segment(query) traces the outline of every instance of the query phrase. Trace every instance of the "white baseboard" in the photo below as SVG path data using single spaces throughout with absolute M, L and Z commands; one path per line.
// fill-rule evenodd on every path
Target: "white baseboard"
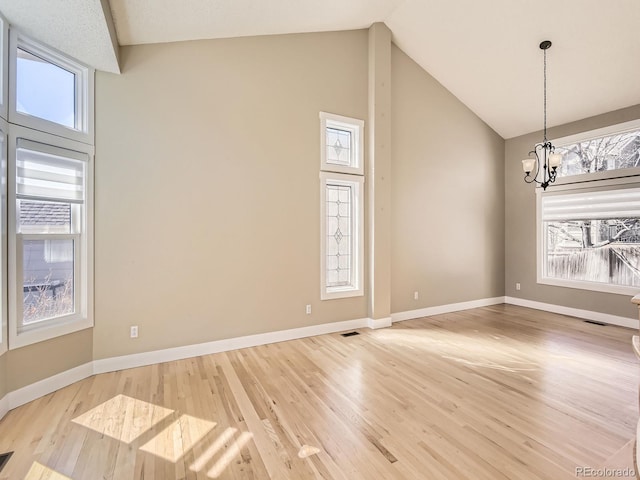
M 514 297 L 506 296 L 504 303 L 526 307 L 585 319 L 604 323 L 614 325 L 637 329 L 639 328 L 639 320 L 635 319 L 586 310 L 545 303 Z
M 52 376 L 19 389 L 11 392 L 4 398 L 8 400 L 8 405 L 9 409 L 15 408 L 67 386 L 80 380 L 87 378 L 93 374 L 93 370 L 92 361 L 79 366 Z
M 394 313 L 391 314 L 392 322 L 396 322 L 419 318 L 465 310 L 487 306 L 505 303 L 505 297 L 495 297 L 491 298 L 488 298 L 464 302 L 424 308 L 409 311 Z
M 522 299 L 514 297 L 495 297 L 491 298 L 425 308 L 391 314 L 391 317 L 379 319 L 364 318 L 246 336 L 154 351 L 96 360 L 63 372 L 6 394 L 0 401 L 0 419 L 10 410 L 88 377 L 92 375 L 215 353 L 314 336 L 367 327 L 373 329 L 388 327 L 394 322 L 506 303 L 633 328 L 638 328 L 638 320 L 595 312 Z
M 1 399 L 0 400 L 0 419 L 2 419 L 10 409 L 9 404 L 9 395 L 7 394 Z
M 273 343 L 361 328 L 368 327 L 373 320 L 366 318 L 317 325 L 221 340 L 185 346 L 97 360 L 93 361 L 93 373 L 97 374 L 177 360 L 198 356 Z M 379 325 L 371 328 L 381 328 Z
M 371 329 L 377 329 L 390 327 L 392 324 L 392 318 L 390 317 L 386 317 L 384 318 L 376 319 L 368 318 L 367 321 L 367 326 Z

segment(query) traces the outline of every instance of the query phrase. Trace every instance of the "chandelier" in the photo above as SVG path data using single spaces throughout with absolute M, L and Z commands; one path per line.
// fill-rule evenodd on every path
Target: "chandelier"
M 525 174 L 524 181 L 527 183 L 536 183 L 546 190 L 547 186 L 555 181 L 557 176 L 557 169 L 560 165 L 562 160 L 562 155 L 555 152 L 555 148 L 547 138 L 547 79 L 546 52 L 552 45 L 551 41 L 545 40 L 538 46 L 543 50 L 544 62 L 544 86 L 543 109 L 544 119 L 543 142 L 535 144 L 534 149 L 529 153 L 529 157 L 521 161 Z M 535 174 L 531 175 L 534 170 Z

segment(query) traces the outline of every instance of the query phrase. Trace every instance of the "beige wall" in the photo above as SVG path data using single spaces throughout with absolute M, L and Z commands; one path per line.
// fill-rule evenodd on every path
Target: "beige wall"
M 264 332 L 366 317 L 366 298 L 319 301 L 319 110 L 367 119 L 367 30 L 358 31 L 245 38 L 127 47 L 122 49 L 122 76 L 98 73 L 96 91 L 95 309 L 94 358 L 102 358 Z M 129 339 L 129 326 L 139 325 L 140 338 Z M 313 315 L 305 315 L 305 304 L 312 304 Z
M 536 213 L 535 190 L 533 186 L 524 184 L 521 161 L 536 142 L 540 141 L 542 133 L 538 132 L 507 140 L 505 147 L 505 170 L 506 174 L 505 193 L 506 205 L 505 254 L 506 260 L 505 289 L 506 295 L 542 302 L 633 318 L 637 318 L 637 309 L 629 303 L 630 296 L 536 284 Z M 547 137 L 553 139 L 640 118 L 640 105 L 621 110 L 564 125 L 550 129 Z M 515 282 L 521 283 L 521 291 L 515 291 Z
M 392 53 L 392 193 L 391 312 L 398 312 L 439 305 L 504 295 L 504 173 L 503 168 L 504 140 L 398 48 L 394 47 Z M 419 292 L 419 300 L 414 300 L 414 290 Z
M 88 329 L 10 351 L 5 354 L 6 360 L 6 379 L 8 391 L 13 391 L 70 369 L 84 364 L 92 360 L 92 329 Z

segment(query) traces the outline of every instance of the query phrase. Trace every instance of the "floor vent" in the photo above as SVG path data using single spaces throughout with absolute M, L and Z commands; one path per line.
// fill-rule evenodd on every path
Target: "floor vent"
M 2 470 L 10 458 L 12 456 L 13 452 L 9 452 L 0 455 L 0 471 L 2 471 Z
M 584 320 L 585 323 L 588 323 L 601 326 L 606 326 L 606 323 L 590 320 Z
M 359 332 L 355 331 L 351 331 L 353 332 L 343 333 L 340 335 L 343 337 L 349 337 L 357 335 L 359 335 Z

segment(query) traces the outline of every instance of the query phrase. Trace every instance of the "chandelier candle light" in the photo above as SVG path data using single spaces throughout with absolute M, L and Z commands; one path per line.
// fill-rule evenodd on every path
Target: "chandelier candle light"
M 536 183 L 546 190 L 547 186 L 555 181 L 557 176 L 557 169 L 560 165 L 562 160 L 562 155 L 555 152 L 555 148 L 547 138 L 547 86 L 546 63 L 546 52 L 552 45 L 551 41 L 545 40 L 538 46 L 543 50 L 544 60 L 544 97 L 543 104 L 544 126 L 544 137 L 543 142 L 535 144 L 534 149 L 529 154 L 529 158 L 522 160 L 522 164 L 525 175 L 524 179 L 526 183 Z M 542 164 L 542 172 L 540 180 L 540 167 Z M 535 175 L 530 175 L 535 169 Z

